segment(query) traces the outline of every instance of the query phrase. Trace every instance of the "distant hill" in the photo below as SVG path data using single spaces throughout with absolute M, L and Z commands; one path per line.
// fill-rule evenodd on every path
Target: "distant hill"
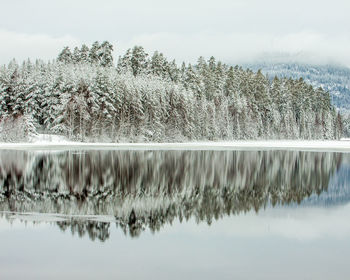
M 268 75 L 271 79 L 275 76 L 297 79 L 301 77 L 315 87 L 321 87 L 325 90 L 330 92 L 333 104 L 341 110 L 345 110 L 350 111 L 350 68 L 333 65 L 323 65 L 319 66 L 307 64 L 289 63 L 260 63 L 256 64 L 251 64 L 244 66 L 254 71 L 261 69 L 263 73 Z

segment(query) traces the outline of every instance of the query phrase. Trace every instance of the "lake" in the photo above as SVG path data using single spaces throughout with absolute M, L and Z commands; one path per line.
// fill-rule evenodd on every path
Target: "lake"
M 267 150 L 226 151 L 107 150 L 72 150 L 42 151 L 34 149 L 30 151 L 16 150 L 0 150 L 0 279 L 286 279 L 349 279 L 348 262 L 350 254 L 350 154 L 342 152 L 331 152 Z

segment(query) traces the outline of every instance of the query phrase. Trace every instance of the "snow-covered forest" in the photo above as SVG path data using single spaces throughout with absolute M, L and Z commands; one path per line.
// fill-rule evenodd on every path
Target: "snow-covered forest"
M 260 71 L 255 72 L 238 67 L 232 67 L 217 61 L 212 57 L 207 61 L 201 56 L 195 65 L 183 63 L 180 67 L 175 61 L 168 61 L 163 54 L 156 52 L 150 56 L 139 46 L 130 49 L 114 64 L 112 53 L 114 47 L 107 41 L 101 43 L 95 42 L 90 48 L 84 45 L 71 51 L 68 47 L 64 48 L 56 60 L 47 63 L 40 60 L 34 62 L 26 61 L 19 65 L 14 60 L 0 69 L 0 141 L 28 141 L 30 136 L 39 132 L 58 134 L 66 136 L 70 139 L 87 142 L 99 141 L 118 142 L 144 142 L 255 139 L 338 139 L 342 133 L 342 119 L 331 103 L 329 93 L 320 88 L 314 88 L 302 79 L 275 78 L 271 81 Z
M 327 190 L 332 175 L 339 169 L 346 155 L 338 153 L 324 153 L 289 151 L 124 151 L 67 151 L 59 153 L 44 153 L 20 151 L 0 151 L 0 182 L 3 187 L 0 191 L 0 209 L 3 216 L 11 218 L 11 213 L 47 213 L 70 216 L 65 220 L 57 223 L 63 230 L 70 228 L 72 232 L 81 235 L 88 233 L 92 239 L 97 238 L 102 240 L 108 236 L 110 222 L 113 222 L 127 234 L 138 236 L 146 227 L 155 233 L 165 224 L 194 218 L 199 222 L 206 222 L 210 224 L 215 220 L 227 215 L 235 215 L 252 210 L 258 211 L 270 205 L 281 205 L 299 203 L 312 195 L 318 195 Z M 99 215 L 103 220 L 86 220 L 86 215 Z M 109 223 L 104 220 L 108 216 Z
M 348 112 L 350 108 L 350 68 L 338 65 L 316 65 L 297 63 L 277 63 L 261 63 L 245 65 L 248 68 L 256 71 L 260 69 L 265 74 L 272 78 L 276 76 L 281 78 L 285 77 L 295 79 L 302 77 L 306 82 L 316 87 L 321 87 L 325 90 L 330 92 L 333 106 L 334 105 L 342 112 Z

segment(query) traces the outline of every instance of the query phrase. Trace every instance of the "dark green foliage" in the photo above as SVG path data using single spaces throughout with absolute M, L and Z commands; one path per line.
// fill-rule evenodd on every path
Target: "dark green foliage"
M 73 60 L 73 56 L 69 47 L 65 47 L 62 51 L 58 56 L 57 60 L 60 62 L 65 63 L 71 63 L 75 60 Z
M 65 47 L 59 55 L 56 61 L 66 64 L 89 63 L 100 66 L 105 67 L 113 67 L 113 45 L 106 41 L 101 44 L 97 41 L 92 44 L 90 50 L 84 43 L 81 48 L 75 47 L 72 54 L 69 47 Z

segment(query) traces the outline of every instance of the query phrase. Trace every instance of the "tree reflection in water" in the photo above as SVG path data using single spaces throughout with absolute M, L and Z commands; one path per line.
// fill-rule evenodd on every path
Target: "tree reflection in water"
M 64 231 L 70 229 L 72 233 L 81 236 L 87 234 L 93 240 L 97 239 L 103 241 L 109 238 L 110 221 L 98 221 L 83 217 L 96 216 L 112 216 L 115 223 L 126 234 L 136 238 L 147 227 L 153 232 L 159 231 L 164 224 L 171 223 L 176 219 L 183 221 L 193 217 L 199 222 L 205 221 L 209 224 L 226 215 L 234 215 L 252 210 L 258 211 L 270 205 L 274 206 L 300 202 L 312 194 L 318 194 L 327 190 L 330 178 L 339 167 L 345 155 L 338 153 L 330 153 L 291 151 L 109 151 L 67 151 L 56 153 L 16 151 L 0 151 L 0 211 L 5 218 L 12 219 L 12 213 L 47 213 L 65 215 L 65 220 L 56 222 L 60 229 Z

